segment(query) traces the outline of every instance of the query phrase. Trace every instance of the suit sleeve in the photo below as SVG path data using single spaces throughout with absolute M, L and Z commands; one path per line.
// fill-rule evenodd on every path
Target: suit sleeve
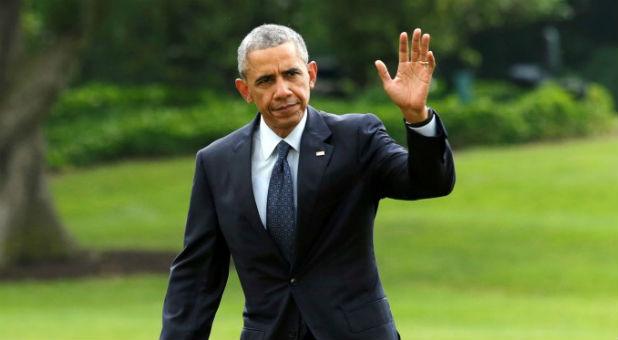
M 227 281 L 228 276 L 230 256 L 228 248 L 219 228 L 213 197 L 207 181 L 202 152 L 197 155 L 195 172 L 184 238 L 184 248 L 174 261 L 170 269 L 169 283 L 163 307 L 163 325 L 160 339 L 207 339 L 210 334 L 212 323 Z
M 436 111 L 430 110 L 435 115 L 436 123 L 436 135 L 431 137 L 424 136 L 406 127 L 408 150 L 400 146 L 388 135 L 384 126 L 378 118 L 372 115 L 370 123 L 363 126 L 360 134 L 365 141 L 359 144 L 364 149 L 359 151 L 365 161 L 368 161 L 372 171 L 372 177 L 376 194 L 380 198 L 386 197 L 409 200 L 436 197 L 447 195 L 453 190 L 455 182 L 455 171 L 453 158 L 446 131 Z

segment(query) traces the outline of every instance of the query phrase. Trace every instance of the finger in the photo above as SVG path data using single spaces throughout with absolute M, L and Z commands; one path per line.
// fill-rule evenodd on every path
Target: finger
M 409 53 L 408 40 L 407 33 L 404 32 L 400 34 L 399 47 L 399 62 L 408 62 L 409 60 Z
M 385 64 L 380 60 L 376 60 L 375 63 L 376 68 L 379 76 L 382 81 L 383 85 L 392 80 Z
M 435 70 L 436 65 L 435 56 L 434 56 L 432 51 L 429 51 L 427 54 L 427 62 L 429 62 L 429 66 L 433 72 L 434 68 Z
M 420 52 L 419 61 L 428 61 L 428 55 L 427 57 L 428 52 L 430 39 L 430 35 L 428 34 L 423 34 L 421 44 Z
M 413 33 L 412 40 L 412 56 L 411 61 L 414 62 L 419 61 L 420 48 L 420 44 L 421 30 L 418 28 L 416 28 Z

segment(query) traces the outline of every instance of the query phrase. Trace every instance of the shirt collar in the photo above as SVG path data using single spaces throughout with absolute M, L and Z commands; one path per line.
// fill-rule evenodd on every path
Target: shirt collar
M 281 140 L 285 140 L 293 149 L 299 152 L 301 139 L 306 123 L 308 112 L 307 108 L 302 119 L 290 133 L 283 139 L 270 129 L 270 128 L 265 122 L 263 116 L 260 116 L 259 134 L 261 142 L 261 146 L 264 158 L 268 158 L 273 152 L 276 147 Z

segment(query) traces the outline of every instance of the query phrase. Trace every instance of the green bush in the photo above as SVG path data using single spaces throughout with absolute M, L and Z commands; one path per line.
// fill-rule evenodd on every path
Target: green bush
M 51 168 L 56 169 L 74 165 L 82 166 L 99 162 L 132 157 L 152 157 L 191 153 L 248 122 L 255 114 L 255 109 L 239 100 L 220 96 L 205 92 L 198 95 L 196 90 L 188 90 L 188 95 L 179 90 L 171 90 L 160 87 L 128 88 L 96 85 L 67 91 L 53 111 L 46 132 L 49 149 L 47 155 L 48 162 Z
M 91 83 L 81 87 L 70 89 L 62 95 L 54 110 L 53 117 L 55 121 L 66 119 L 72 120 L 83 115 L 98 115 L 121 111 L 125 108 L 171 106 L 188 106 L 214 99 L 217 95 L 202 89 L 188 88 L 166 87 L 159 85 L 123 86 L 98 83 Z
M 256 114 L 254 106 L 248 105 L 237 96 L 223 95 L 197 89 L 168 88 L 159 85 L 128 87 L 100 84 L 92 84 L 66 91 L 53 111 L 46 132 L 49 146 L 48 163 L 54 169 L 133 157 L 152 157 L 194 153 L 200 148 L 249 122 Z M 597 85 L 590 85 L 584 97 L 579 99 L 555 84 L 549 83 L 525 93 L 509 84 L 481 83 L 475 89 L 475 99 L 464 105 L 453 95 L 431 100 L 430 104 L 439 112 L 448 130 L 452 145 L 456 147 L 485 144 L 505 144 L 588 135 L 609 130 L 616 124 L 612 98 L 605 89 Z M 388 99 L 384 93 L 373 88 L 353 99 L 347 100 L 316 98 L 311 103 L 317 108 L 334 113 L 357 112 L 373 112 L 381 118 L 391 136 L 401 143 L 405 143 L 405 133 L 400 112 Z
M 577 100 L 574 95 L 553 83 L 547 83 L 533 90 L 525 92 L 519 88 L 509 84 L 492 82 L 479 82 L 474 89 L 474 100 L 462 105 L 455 94 L 430 100 L 429 104 L 439 112 L 449 134 L 451 144 L 457 148 L 475 145 L 490 145 L 507 144 L 581 136 L 606 132 L 616 124 L 612 98 L 603 87 L 593 84 L 589 86 L 584 97 Z M 382 91 L 381 97 L 375 89 L 371 89 L 367 96 L 364 92 L 359 98 L 350 101 L 318 100 L 316 106 L 329 112 L 375 112 L 383 121 L 390 135 L 400 143 L 405 143 L 405 132 L 403 128 L 401 114 Z
M 443 113 L 442 118 L 449 132 L 451 143 L 457 147 L 477 145 L 507 144 L 543 140 L 552 140 L 607 132 L 614 126 L 616 120 L 611 97 L 604 88 L 593 84 L 589 86 L 584 98 L 578 100 L 570 93 L 551 82 L 510 100 L 497 101 L 490 97 L 479 97 L 464 106 L 453 97 L 435 102 L 434 106 Z
M 461 105 L 457 99 L 453 96 L 441 102 L 436 103 L 436 108 L 439 112 L 443 112 L 442 117 L 445 125 L 448 130 L 451 142 L 454 147 L 460 147 L 468 145 L 489 144 L 514 143 L 524 141 L 529 134 L 529 128 L 521 115 L 511 107 L 506 105 L 500 105 L 488 98 L 483 98 L 473 101 L 466 105 Z

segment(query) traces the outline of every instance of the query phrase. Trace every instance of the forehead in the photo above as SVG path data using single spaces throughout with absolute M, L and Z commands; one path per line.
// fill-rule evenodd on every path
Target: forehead
M 304 62 L 297 52 L 295 45 L 291 42 L 287 42 L 285 43 L 274 47 L 252 51 L 247 54 L 247 62 L 248 64 L 247 75 L 252 74 L 256 76 L 281 72 L 292 67 L 299 67 L 305 64 Z

